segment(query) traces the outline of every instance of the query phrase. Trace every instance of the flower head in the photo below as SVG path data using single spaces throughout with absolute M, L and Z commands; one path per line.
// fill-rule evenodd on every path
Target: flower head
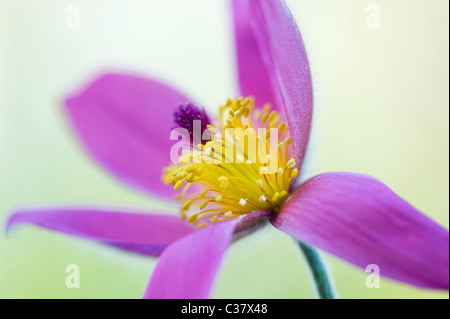
M 191 100 L 176 90 L 153 80 L 122 74 L 105 74 L 66 101 L 68 116 L 81 141 L 93 158 L 120 180 L 135 187 L 169 200 L 175 195 L 179 197 L 183 220 L 174 216 L 96 209 L 58 208 L 17 211 L 8 221 L 8 227 L 21 223 L 31 223 L 75 236 L 91 239 L 130 251 L 160 258 L 144 294 L 147 298 L 208 298 L 225 252 L 234 239 L 256 229 L 265 222 L 307 244 L 328 252 L 362 268 L 370 264 L 378 264 L 384 276 L 420 287 L 442 289 L 449 288 L 449 232 L 410 205 L 377 179 L 363 174 L 336 172 L 322 174 L 298 184 L 298 176 L 307 147 L 312 117 L 312 84 L 306 51 L 296 23 L 283 0 L 232 0 L 239 76 L 240 95 L 246 97 L 230 100 L 220 109 L 220 118 L 212 123 L 203 111 L 192 104 L 179 105 Z M 170 165 L 170 144 L 160 136 L 174 125 L 174 119 L 177 126 L 187 129 L 191 136 L 196 137 L 189 121 L 198 120 L 211 134 L 211 138 L 192 145 L 192 152 Z M 245 141 L 249 136 L 255 140 L 253 147 L 245 148 Z M 244 137 L 228 134 L 227 129 L 240 130 Z M 191 225 L 208 226 L 196 231 Z M 164 170 L 163 179 L 167 186 L 162 185 L 161 174 Z M 261 135 L 259 129 L 266 129 Z

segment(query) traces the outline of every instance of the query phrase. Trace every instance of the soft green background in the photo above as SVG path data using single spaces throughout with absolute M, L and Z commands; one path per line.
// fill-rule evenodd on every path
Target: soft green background
M 24 205 L 81 203 L 169 210 L 157 201 L 137 193 L 118 183 L 89 159 L 75 141 L 62 116 L 59 102 L 63 94 L 79 87 L 94 74 L 110 69 L 132 71 L 166 80 L 183 89 L 212 109 L 237 92 L 232 61 L 233 51 L 229 12 L 225 1 L 197 0 L 136 1 L 102 0 L 0 0 L 0 220 L 3 224 L 11 210 Z M 363 172 L 376 176 L 419 209 L 448 228 L 449 222 L 449 83 L 448 0 L 340 0 L 290 0 L 289 4 L 300 26 L 310 58 L 314 83 L 315 103 L 314 126 L 304 178 L 332 170 Z M 24 225 L 8 235 L 0 231 L 0 297 L 89 298 L 140 298 L 156 261 Z M 215 290 L 215 297 L 286 298 L 313 297 L 312 286 L 294 241 L 269 226 L 261 232 L 235 244 L 229 251 Z M 379 289 L 368 289 L 365 285 L 366 273 L 326 254 L 341 298 L 407 298 L 448 297 L 448 293 L 420 290 L 383 279 Z M 72 263 L 79 264 L 81 272 L 81 289 L 68 289 L 65 285 L 65 266 Z M 79 30 L 65 27 L 66 7 L 68 3 L 79 4 L 81 21 Z M 378 4 L 380 11 L 380 29 L 368 29 L 365 24 L 368 3 Z

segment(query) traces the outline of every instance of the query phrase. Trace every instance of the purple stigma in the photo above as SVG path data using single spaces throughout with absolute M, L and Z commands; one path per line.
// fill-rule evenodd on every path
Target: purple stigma
M 200 132 L 195 132 L 196 134 L 200 134 L 197 139 L 200 140 L 204 131 L 207 129 L 207 125 L 209 125 L 210 121 L 203 107 L 200 108 L 189 102 L 184 103 L 186 104 L 180 104 L 176 109 L 173 114 L 174 118 L 175 126 L 174 128 L 182 128 L 187 129 L 190 135 L 192 144 L 194 134 L 194 120 L 200 120 Z

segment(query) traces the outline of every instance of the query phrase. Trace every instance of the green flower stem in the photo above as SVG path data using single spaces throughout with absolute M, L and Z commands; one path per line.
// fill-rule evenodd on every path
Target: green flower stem
M 314 249 L 298 241 L 299 246 L 303 253 L 307 261 L 314 279 L 319 297 L 321 299 L 337 299 L 333 288 L 333 284 L 331 278 L 328 273 L 326 266 L 319 253 Z

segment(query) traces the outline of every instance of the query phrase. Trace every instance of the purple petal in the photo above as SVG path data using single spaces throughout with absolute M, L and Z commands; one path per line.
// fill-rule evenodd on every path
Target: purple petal
M 228 247 L 232 242 L 234 232 L 239 238 L 244 230 L 248 228 L 249 224 L 255 224 L 254 221 L 260 221 L 266 219 L 269 212 L 260 211 L 252 213 L 241 219 L 235 219 L 215 224 L 204 228 L 172 244 L 163 252 L 153 273 L 143 297 L 148 298 L 164 299 L 168 298 L 181 299 L 203 299 L 209 297 L 217 272 L 220 268 L 221 262 Z
M 45 209 L 23 210 L 15 213 L 8 219 L 7 230 L 19 224 L 32 224 L 73 236 L 91 240 L 110 245 L 133 252 L 151 256 L 159 256 L 169 244 L 193 232 L 193 228 L 189 227 L 187 223 L 177 216 L 137 213 L 129 213 L 96 209 L 82 209 L 55 208 L 51 209 Z
M 162 169 L 170 163 L 170 149 L 173 144 L 170 140 L 170 130 L 173 125 L 173 110 L 181 103 L 185 103 L 188 99 L 173 89 L 155 81 L 134 76 L 115 74 L 108 74 L 100 77 L 80 93 L 69 98 L 65 101 L 70 119 L 82 142 L 92 156 L 115 176 L 125 182 L 145 191 L 155 194 L 170 197 L 174 195 L 172 187 L 163 185 L 161 181 Z
M 273 95 L 273 99 L 280 102 L 284 107 L 285 115 L 288 121 L 294 150 L 294 156 L 299 167 L 303 159 L 307 146 L 311 125 L 313 97 L 310 71 L 307 56 L 301 36 L 294 19 L 285 2 L 280 0 L 234 0 L 234 4 L 236 30 L 243 33 L 237 36 L 238 59 L 240 67 L 251 58 L 242 53 L 243 41 L 247 39 L 250 47 L 249 54 L 256 50 L 254 42 L 256 38 L 259 54 L 255 55 L 256 60 L 240 71 L 240 80 L 245 82 L 245 90 L 253 89 L 258 90 L 259 85 Z M 260 84 L 267 86 L 266 79 L 270 78 L 272 90 L 267 89 Z M 249 74 L 256 68 L 261 68 L 260 72 L 255 72 L 253 80 Z M 242 16 L 245 12 L 249 13 L 247 19 Z M 246 83 L 254 80 L 252 86 Z
M 275 73 L 271 61 L 265 61 L 264 58 L 267 58 L 267 52 L 263 52 L 259 47 L 255 32 L 252 26 L 252 20 L 256 19 L 254 11 L 249 1 L 233 0 L 233 12 L 236 49 L 236 54 L 238 69 L 238 76 L 240 88 L 240 94 L 245 97 L 249 96 L 253 96 L 258 106 L 262 106 L 266 103 L 271 103 L 274 109 L 278 110 L 282 110 L 282 105 L 276 84 L 272 85 L 271 81 L 275 80 Z
M 449 285 L 449 232 L 438 224 L 417 210 L 379 181 L 369 176 L 353 173 L 333 172 L 317 176 L 307 181 L 296 190 L 285 204 L 273 223 L 275 227 L 293 236 L 302 242 L 322 249 L 364 269 L 371 263 L 379 266 L 381 275 L 410 284 L 425 288 L 448 289 Z

